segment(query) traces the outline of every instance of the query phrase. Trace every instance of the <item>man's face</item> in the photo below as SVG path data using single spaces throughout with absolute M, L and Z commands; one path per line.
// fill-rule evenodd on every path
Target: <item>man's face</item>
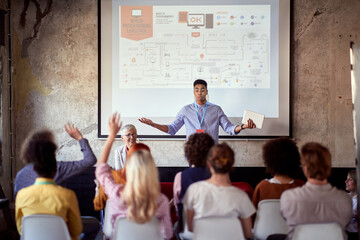
M 196 101 L 198 101 L 202 102 L 206 100 L 206 96 L 208 93 L 208 91 L 205 85 L 201 84 L 198 84 L 194 86 L 194 94 Z
M 132 146 L 136 143 L 137 137 L 137 133 L 136 129 L 133 128 L 125 132 L 125 134 L 121 136 L 122 139 L 125 143 L 128 149 L 132 148 L 130 147 Z

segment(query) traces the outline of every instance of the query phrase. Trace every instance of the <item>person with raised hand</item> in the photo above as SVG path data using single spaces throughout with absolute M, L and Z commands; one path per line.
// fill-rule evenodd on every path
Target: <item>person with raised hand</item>
M 56 174 L 54 180 L 58 185 L 65 186 L 66 180 L 74 176 L 78 175 L 94 166 L 96 162 L 96 157 L 93 152 L 89 144 L 88 140 L 84 138 L 80 131 L 73 124 L 67 123 L 64 127 L 65 131 L 69 134 L 69 136 L 79 142 L 81 150 L 83 154 L 83 159 L 76 161 L 58 161 Z M 27 165 L 22 169 L 18 172 L 15 179 L 14 194 L 16 196 L 18 191 L 25 187 L 32 185 L 35 181 L 38 176 L 33 167 L 33 163 L 26 158 L 24 158 L 24 153 L 26 150 L 26 145 L 23 145 L 21 152 L 21 157 Z M 40 132 L 37 137 L 40 138 L 50 139 L 50 140 L 54 141 L 53 135 L 43 131 L 40 135 Z
M 173 235 L 170 215 L 169 202 L 166 196 L 160 193 L 160 186 L 158 176 L 158 172 L 154 161 L 149 151 L 143 150 L 137 151 L 133 153 L 126 163 L 126 184 L 117 184 L 112 177 L 110 167 L 107 162 L 111 148 L 117 134 L 121 128 L 120 114 L 114 113 L 109 119 L 109 134 L 102 151 L 98 160 L 96 171 L 96 178 L 103 187 L 110 200 L 109 211 L 111 215 L 111 219 L 112 227 L 114 228 L 115 221 L 118 216 L 127 218 L 140 224 L 150 221 L 153 216 L 160 220 L 162 234 L 165 239 L 170 239 Z M 114 230 L 113 228 L 112 235 Z

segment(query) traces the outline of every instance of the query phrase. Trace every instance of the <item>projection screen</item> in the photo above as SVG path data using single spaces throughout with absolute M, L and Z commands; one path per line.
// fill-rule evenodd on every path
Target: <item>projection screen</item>
M 139 138 L 156 138 L 185 139 L 185 125 L 174 137 L 139 122 L 139 118 L 146 117 L 159 124 L 170 124 L 183 106 L 194 102 L 193 83 L 197 78 L 207 80 L 209 93 L 208 100 L 221 107 L 232 123 L 240 125 L 245 109 L 266 115 L 262 129 L 246 130 L 235 136 L 230 136 L 220 128 L 220 138 L 226 139 L 257 138 L 265 138 L 279 136 L 289 136 L 291 132 L 290 121 L 289 77 L 290 31 L 290 0 L 232 0 L 212 1 L 186 0 L 182 1 L 116 0 L 99 0 L 99 100 L 98 104 L 99 124 L 98 137 L 106 137 L 108 133 L 107 126 L 108 117 L 115 111 L 120 112 L 124 124 L 134 124 L 138 130 Z

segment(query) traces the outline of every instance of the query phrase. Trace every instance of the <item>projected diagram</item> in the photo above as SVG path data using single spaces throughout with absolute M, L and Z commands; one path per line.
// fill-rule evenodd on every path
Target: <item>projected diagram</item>
M 163 6 L 125 6 L 120 7 L 119 70 L 119 84 L 120 88 L 148 87 L 165 88 L 183 88 L 190 87 L 195 78 L 204 78 L 214 88 L 270 88 L 270 68 L 269 64 L 270 54 L 270 7 L 266 5 L 254 6 L 183 6 L 179 7 Z

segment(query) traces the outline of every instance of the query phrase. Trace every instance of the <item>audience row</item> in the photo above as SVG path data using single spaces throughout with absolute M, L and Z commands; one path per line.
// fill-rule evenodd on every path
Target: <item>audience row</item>
M 357 200 L 355 171 L 349 172 L 346 182 L 346 189 L 349 193 L 331 186 L 327 180 L 331 173 L 331 155 L 327 148 L 318 143 L 311 142 L 302 146 L 300 153 L 295 142 L 285 137 L 269 140 L 263 147 L 263 158 L 266 169 L 272 178 L 263 180 L 256 186 L 252 199 L 243 191 L 236 187 L 232 186 L 229 175 L 235 160 L 234 152 L 226 143 L 218 144 L 206 133 L 197 133 L 189 137 L 184 147 L 185 156 L 189 163 L 189 168 L 176 174 L 174 181 L 173 202 L 160 192 L 158 171 L 148 145 L 136 143 L 136 128 L 132 125 L 125 125 L 121 135 L 126 144 L 116 150 L 116 170 L 112 170 L 107 162 L 115 138 L 122 126 L 119 114 L 114 114 L 109 119 L 109 134 L 98 160 L 95 174 L 98 185 L 94 201 L 94 210 L 103 210 L 107 201 L 113 232 L 116 219 L 122 217 L 140 224 L 148 222 L 154 217 L 159 219 L 163 238 L 170 239 L 175 235 L 178 239 L 191 239 L 195 220 L 212 217 L 238 218 L 243 230 L 244 237 L 248 239 L 253 237 L 252 229 L 257 207 L 262 200 L 271 199 L 280 199 L 280 212 L 288 227 L 287 235 L 276 234 L 268 237 L 268 239 L 291 239 L 298 224 L 336 222 L 342 227 L 344 239 L 357 237 Z M 51 214 L 60 216 L 66 221 L 72 239 L 76 239 L 81 235 L 81 239 L 95 239 L 102 235 L 101 226 L 98 220 L 81 217 L 76 196 L 72 191 L 61 186 L 65 179 L 92 167 L 97 160 L 87 141 L 73 125 L 67 124 L 64 129 L 73 138 L 79 142 L 84 156 L 84 160 L 69 162 L 57 162 L 55 156 L 57 148 L 52 132 L 45 130 L 37 131 L 30 134 L 23 144 L 21 156 L 29 164 L 17 174 L 15 184 L 16 206 L 16 223 L 20 234 L 22 217 L 33 214 Z M 178 220 L 174 227 L 170 216 L 171 203 L 175 205 Z M 306 183 L 298 178 L 302 171 L 307 180 Z

